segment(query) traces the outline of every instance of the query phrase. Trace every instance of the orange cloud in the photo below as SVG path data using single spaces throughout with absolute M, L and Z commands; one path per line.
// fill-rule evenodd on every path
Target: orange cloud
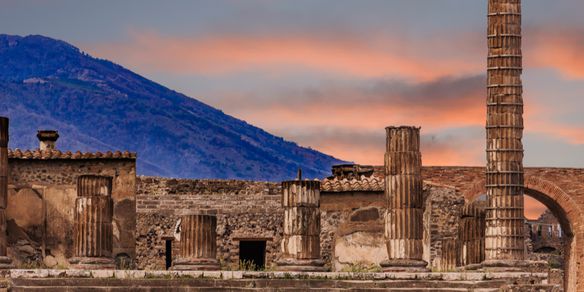
M 541 134 L 557 138 L 574 145 L 584 145 L 584 126 L 567 124 L 565 123 L 557 122 L 554 116 L 559 115 L 563 113 L 553 111 L 541 105 L 532 102 L 526 109 L 525 115 L 525 131 L 528 132 Z
M 241 36 L 225 35 L 192 38 L 163 36 L 155 33 L 141 32 L 133 32 L 130 40 L 116 43 L 85 45 L 88 51 L 98 56 L 120 61 L 127 65 L 151 71 L 159 71 L 175 73 L 213 75 L 217 74 L 242 73 L 258 70 L 276 71 L 280 73 L 289 69 L 304 69 L 369 78 L 373 77 L 396 76 L 418 80 L 431 80 L 442 76 L 459 75 L 480 71 L 482 62 L 470 63 L 455 56 L 437 58 L 416 53 L 418 49 L 403 39 L 388 39 L 372 36 L 365 39 L 348 37 L 344 38 L 289 36 Z M 439 39 L 426 41 L 426 46 L 433 42 L 443 42 Z
M 582 53 L 584 50 L 584 30 L 577 30 L 573 29 L 569 30 L 557 29 L 553 31 L 547 29 L 534 29 L 532 33 L 528 33 L 524 50 L 526 65 L 530 67 L 535 67 L 552 68 L 559 71 L 565 76 L 569 78 L 578 79 L 584 78 L 584 57 Z

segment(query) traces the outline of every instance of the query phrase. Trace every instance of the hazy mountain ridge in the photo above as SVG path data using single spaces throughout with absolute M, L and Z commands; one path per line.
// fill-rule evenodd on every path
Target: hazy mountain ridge
M 230 116 L 205 104 L 157 84 L 111 62 L 94 58 L 64 42 L 41 36 L 29 36 L 25 37 L 0 35 L 0 114 L 11 118 L 11 148 L 37 148 L 37 143 L 35 135 L 37 129 L 57 129 L 62 134 L 57 146 L 63 150 L 101 151 L 108 150 L 128 150 L 138 152 L 138 170 L 139 174 L 179 177 L 279 180 L 292 178 L 297 168 L 301 166 L 308 177 L 322 177 L 329 174 L 331 165 L 342 162 L 317 151 L 301 147 Z

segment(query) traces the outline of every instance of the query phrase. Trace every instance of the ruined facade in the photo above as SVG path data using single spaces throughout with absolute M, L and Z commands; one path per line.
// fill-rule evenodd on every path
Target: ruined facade
M 69 266 L 75 254 L 74 243 L 75 202 L 78 197 L 78 179 L 84 175 L 98 175 L 112 178 L 111 195 L 113 207 L 112 220 L 112 258 L 117 260 L 117 267 L 156 270 L 170 269 L 181 256 L 181 216 L 191 212 L 212 209 L 216 210 L 216 260 L 220 269 L 240 269 L 240 260 L 252 258 L 257 251 L 263 259 L 262 268 L 275 270 L 277 261 L 283 258 L 282 247 L 284 228 L 283 186 L 279 183 L 242 181 L 177 179 L 135 176 L 135 155 L 127 153 L 91 154 L 11 150 L 8 154 L 10 170 L 7 201 L 8 253 L 18 267 L 39 259 L 45 266 Z M 384 238 L 386 204 L 384 167 L 353 165 L 342 165 L 333 168 L 331 177 L 319 181 L 320 255 L 326 269 L 333 271 L 380 271 L 381 263 L 389 259 Z M 477 227 L 484 223 L 484 202 L 476 212 L 468 207 L 486 193 L 483 167 L 422 167 L 420 172 L 422 181 L 422 258 L 432 271 L 453 271 L 469 265 L 480 263 L 484 257 L 484 236 Z M 576 281 L 575 274 L 579 272 L 577 259 L 582 255 L 575 242 L 579 237 L 577 231 L 579 211 L 578 194 L 584 193 L 584 169 L 525 168 L 526 193 L 545 203 L 559 221 L 565 240 L 563 244 L 566 274 L 571 281 Z M 20 208 L 24 203 L 29 208 Z
M 136 162 L 136 155 L 128 152 L 108 152 L 100 153 L 62 152 L 57 149 L 35 150 L 23 151 L 16 149 L 8 151 L 9 171 L 6 215 L 8 235 L 8 253 L 17 265 L 38 265 L 50 267 L 69 267 L 71 258 L 75 256 L 74 232 L 76 203 L 78 196 L 78 177 L 85 175 L 100 175 L 112 178 L 111 194 L 112 206 L 112 242 L 111 257 L 124 265 L 131 264 L 135 256 L 135 241 L 136 220 L 135 216 Z
M 38 263 L 50 267 L 139 269 L 144 270 L 248 270 L 250 261 L 257 270 L 377 272 L 388 272 L 363 276 L 374 285 L 370 288 L 389 287 L 387 283 L 374 283 L 379 279 L 419 281 L 414 287 L 451 288 L 448 281 L 437 284 L 432 279 L 456 277 L 461 286 L 492 281 L 479 288 L 500 288 L 504 291 L 522 291 L 513 286 L 553 292 L 560 284 L 568 291 L 584 291 L 584 248 L 584 169 L 566 168 L 523 168 L 523 122 L 521 32 L 521 0 L 489 0 L 488 25 L 488 67 L 486 141 L 487 167 L 422 167 L 418 127 L 387 127 L 387 145 L 384 166 L 341 165 L 333 167 L 331 176 L 321 180 L 295 180 L 279 183 L 226 180 L 195 180 L 136 176 L 136 155 L 128 152 L 64 153 L 56 148 L 57 132 L 39 131 L 40 148 L 32 151 L 7 150 L 8 121 L 0 118 L 0 268 Z M 531 250 L 554 248 L 562 258 L 563 271 L 552 270 L 540 262 L 525 262 L 526 245 Z M 546 205 L 550 212 L 537 221 L 527 223 L 523 215 L 523 195 L 531 196 Z M 245 285 L 262 288 L 281 283 L 273 279 L 262 281 L 248 279 Z M 329 288 L 337 283 L 303 281 L 294 283 L 296 289 L 307 282 Z M 509 271 L 529 273 L 513 278 Z M 180 275 L 205 277 L 205 273 Z M 505 268 L 505 273 L 497 272 L 494 268 Z M 501 278 L 489 278 L 492 272 Z

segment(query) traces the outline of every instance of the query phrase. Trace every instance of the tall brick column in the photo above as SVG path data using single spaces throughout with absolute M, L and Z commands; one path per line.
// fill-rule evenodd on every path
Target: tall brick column
M 324 271 L 324 262 L 320 257 L 320 187 L 320 181 L 304 180 L 300 177 L 296 180 L 282 182 L 282 206 L 284 209 L 284 233 L 282 241 L 282 257 L 277 263 L 279 270 L 290 271 Z
M 111 196 L 112 184 L 112 177 L 89 175 L 78 176 L 77 185 L 77 195 L 74 218 L 74 257 L 70 261 L 75 269 L 115 269 L 115 264 L 112 254 L 112 242 L 113 238 L 112 227 L 113 204 Z
M 404 126 L 400 127 L 386 127 L 387 141 L 385 157 L 385 196 L 387 209 L 385 215 L 385 236 L 389 260 L 381 264 L 384 271 L 426 271 L 427 264 L 423 259 L 423 201 L 421 167 L 420 138 L 420 128 Z
M 471 204 L 465 205 L 462 211 L 459 226 L 459 238 L 461 245 L 460 255 L 461 261 L 461 265 L 466 267 L 468 269 L 478 268 L 478 266 L 484 259 L 485 214 L 484 210 L 475 204 Z
M 172 263 L 172 270 L 220 270 L 220 266 L 216 258 L 217 248 L 216 242 L 217 238 L 216 231 L 217 223 L 216 210 L 206 210 L 195 213 L 181 216 L 180 231 L 180 253 L 178 258 Z
M 8 177 L 9 173 L 8 162 L 8 151 L 9 129 L 9 119 L 5 117 L 0 117 L 0 269 L 12 268 L 11 262 L 12 263 L 11 259 L 7 255 L 7 233 L 6 212 L 8 188 Z
M 524 205 L 523 201 L 524 185 L 522 136 L 523 132 L 523 107 L 521 74 L 522 70 L 521 31 L 521 0 L 488 0 L 488 84 L 486 138 L 487 149 L 486 186 L 488 201 L 488 206 L 486 210 L 485 258 L 484 267 L 516 266 L 521 264 L 524 259 Z

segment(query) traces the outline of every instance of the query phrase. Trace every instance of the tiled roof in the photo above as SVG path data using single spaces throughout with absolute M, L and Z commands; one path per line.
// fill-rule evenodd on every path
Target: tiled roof
M 384 180 L 382 177 L 374 176 L 362 176 L 358 178 L 355 177 L 351 178 L 329 178 L 322 180 L 321 185 L 321 191 L 326 192 L 338 192 L 361 191 L 371 191 L 380 192 L 384 190 Z
M 40 160 L 61 159 L 136 159 L 136 152 L 131 152 L 125 151 L 123 152 L 119 151 L 111 152 L 113 151 L 101 152 L 79 152 L 81 151 L 73 152 L 69 151 L 63 152 L 56 150 L 27 150 L 23 151 L 17 148 L 13 150 L 9 148 L 8 155 L 8 159 L 36 159 Z

